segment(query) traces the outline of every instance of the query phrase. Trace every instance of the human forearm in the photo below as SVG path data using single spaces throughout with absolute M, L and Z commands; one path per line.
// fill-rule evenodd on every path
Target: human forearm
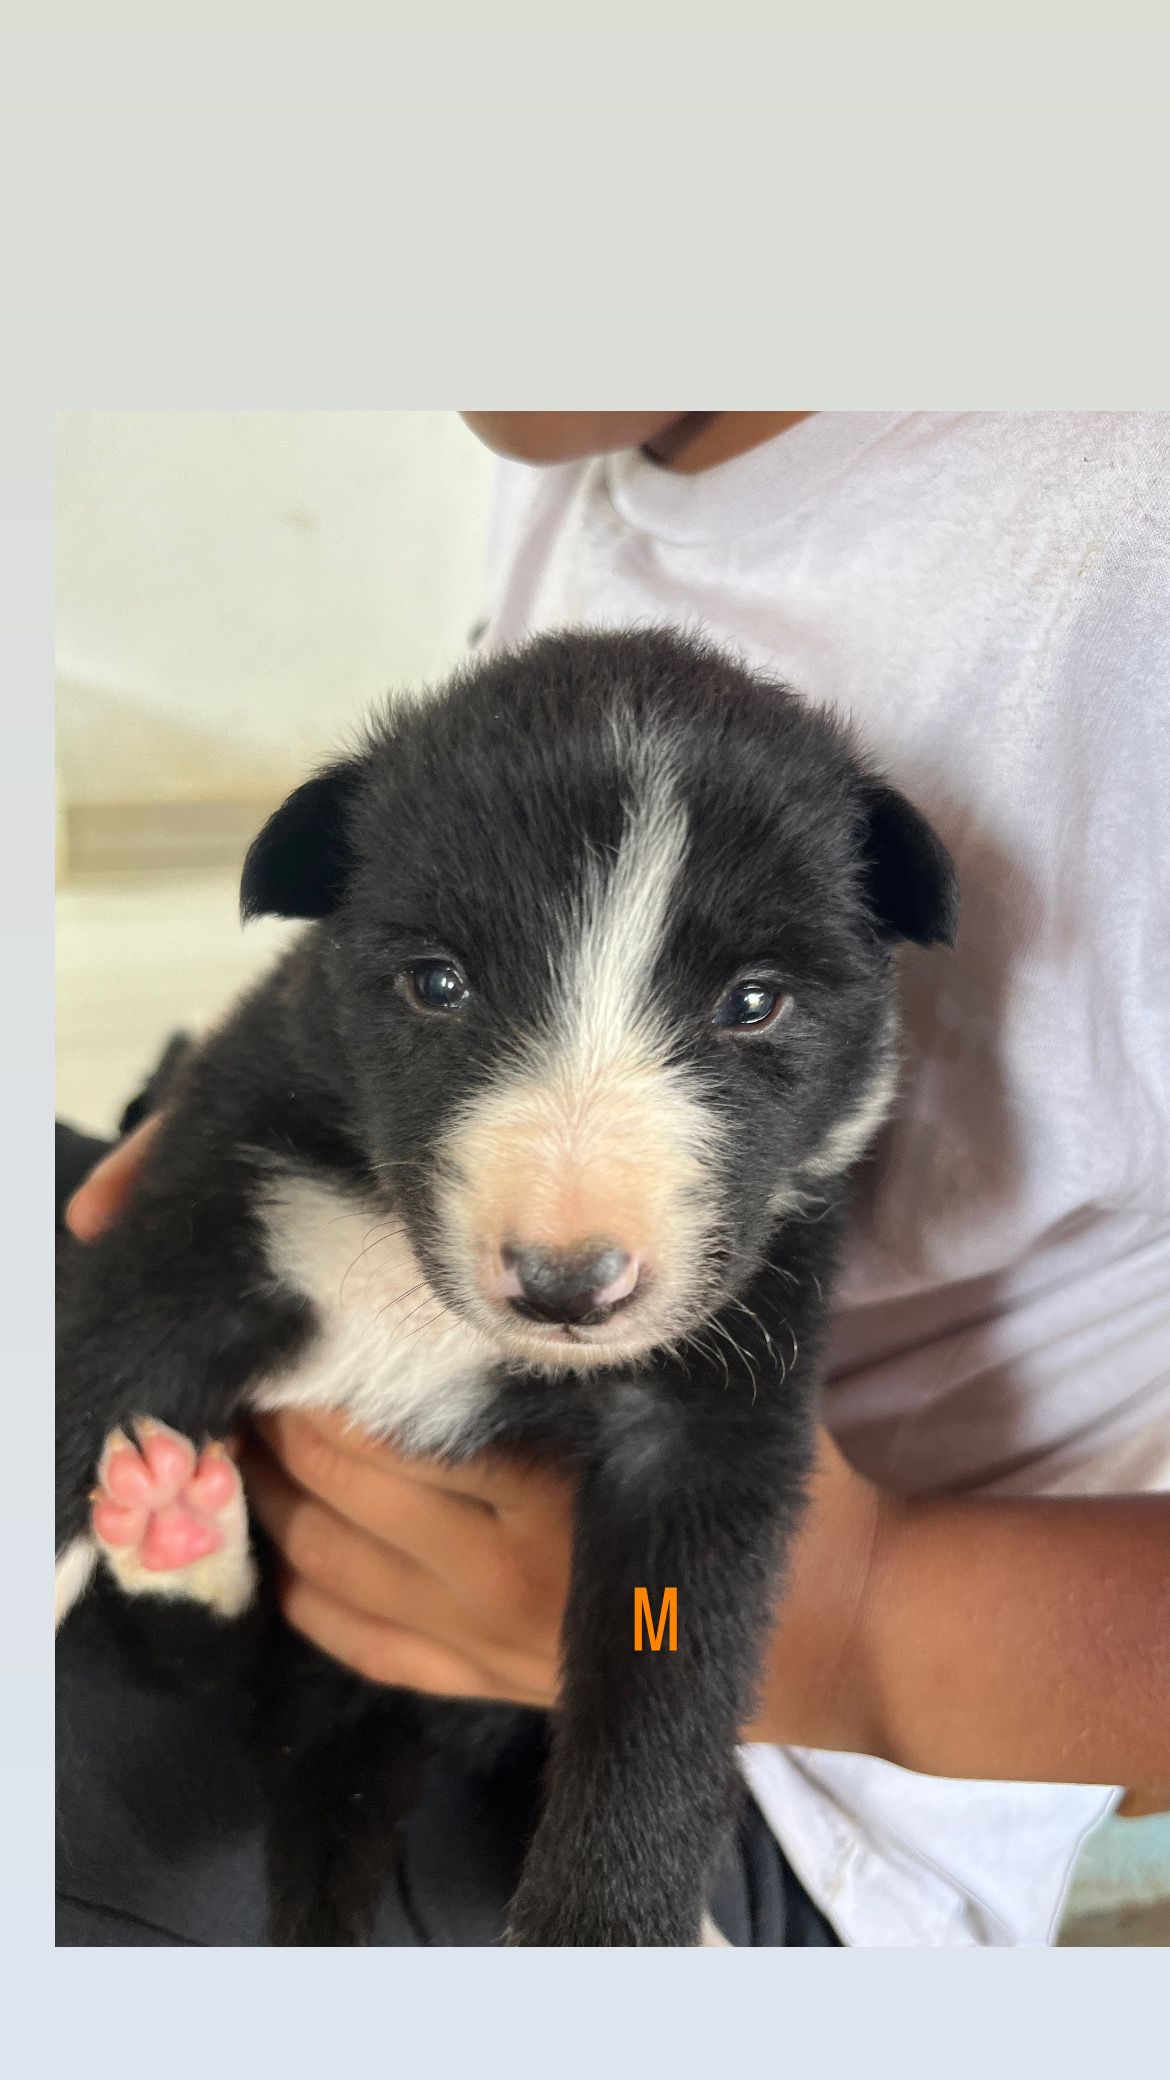
M 1170 1775 L 1170 1499 L 1162 1496 L 1074 1499 L 900 1501 L 877 1496 L 870 1540 L 852 1556 L 861 1571 L 855 1587 L 846 1578 L 835 1599 L 836 1623 L 824 1628 L 819 1679 L 808 1682 L 811 1660 L 799 1580 L 788 1638 L 786 1610 L 774 1635 L 754 1738 L 866 1751 L 923 1773 L 972 1778 L 1094 1782 L 1165 1782 Z M 786 1699 L 786 1664 L 799 1662 L 804 1678 L 793 1710 Z
M 881 1672 L 879 1714 L 889 1755 L 909 1767 L 953 1775 L 1107 1783 L 1164 1781 L 1170 1765 L 1170 1497 L 1154 1496 L 1057 1500 L 977 1500 L 912 1504 L 899 1511 L 877 1548 L 872 1606 L 873 1661 Z

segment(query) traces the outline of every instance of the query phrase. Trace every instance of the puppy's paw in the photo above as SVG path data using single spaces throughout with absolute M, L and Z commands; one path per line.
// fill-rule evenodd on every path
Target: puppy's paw
M 104 1560 L 125 1593 L 192 1599 L 230 1619 L 238 1615 L 253 1598 L 256 1571 L 250 1550 L 246 1506 L 237 1469 L 222 1445 L 214 1442 L 199 1453 L 184 1435 L 145 1417 L 136 1423 L 136 1443 L 118 1429 L 108 1436 L 99 1462 L 98 1485 L 91 1496 L 93 1533 Z

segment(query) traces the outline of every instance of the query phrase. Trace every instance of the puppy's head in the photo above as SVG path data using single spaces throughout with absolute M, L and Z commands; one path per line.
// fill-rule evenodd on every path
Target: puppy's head
M 551 636 L 465 672 L 440 699 L 390 717 L 362 753 L 300 788 L 258 837 L 244 870 L 243 911 L 322 918 L 338 1032 L 370 1161 L 405 1218 L 416 1253 L 437 1291 L 507 1355 L 541 1366 L 610 1364 L 686 1335 L 748 1281 L 778 1220 L 804 1207 L 860 1154 L 889 1106 L 896 1074 L 891 942 L 953 940 L 958 907 L 951 861 L 916 810 L 863 766 L 840 726 L 699 643 L 663 632 Z

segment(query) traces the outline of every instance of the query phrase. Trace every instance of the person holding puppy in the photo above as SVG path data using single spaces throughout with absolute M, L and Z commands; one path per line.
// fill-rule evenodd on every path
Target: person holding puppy
M 894 1116 L 861 1172 L 828 1369 L 818 1471 L 744 1747 L 744 1775 L 814 1912 L 806 1940 L 888 1945 L 1050 1942 L 1080 1840 L 1128 1786 L 1154 1803 L 1170 1772 L 1170 1004 L 1156 949 L 1170 932 L 1170 893 L 1161 864 L 1170 764 L 1165 688 L 1170 669 L 1170 420 L 1132 414 L 465 413 L 471 429 L 502 454 L 484 644 L 506 644 L 564 624 L 694 626 L 811 699 L 846 710 L 891 776 L 919 802 L 957 860 L 965 913 L 955 953 L 904 955 L 905 1073 Z M 284 1615 L 306 1638 L 369 1678 L 440 1694 L 554 1705 L 572 1518 L 568 1484 L 544 1471 L 492 1462 L 450 1471 L 376 1445 L 337 1417 L 287 1411 L 257 1420 L 243 1451 L 250 1505 L 281 1554 Z M 87 1180 L 67 1216 L 83 1241 L 117 1215 L 150 1120 Z

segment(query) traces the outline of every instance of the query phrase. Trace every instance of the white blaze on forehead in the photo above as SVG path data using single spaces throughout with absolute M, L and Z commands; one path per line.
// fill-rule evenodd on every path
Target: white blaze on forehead
M 470 1313 L 482 1316 L 485 1284 L 493 1285 L 491 1254 L 505 1241 L 565 1249 L 587 1243 L 617 1245 L 646 1267 L 645 1291 L 635 1295 L 608 1335 L 607 1348 L 645 1348 L 692 1325 L 711 1289 L 705 1261 L 719 1199 L 712 1160 L 720 1128 L 684 1070 L 671 1062 L 664 1013 L 654 1002 L 652 984 L 686 861 L 688 827 L 669 742 L 619 722 L 614 726 L 626 819 L 615 856 L 587 849 L 575 898 L 550 925 L 550 943 L 530 956 L 548 962 L 555 976 L 550 1011 L 489 1088 L 468 1106 L 451 1130 L 444 1152 L 448 1177 L 439 1204 L 453 1269 Z
M 609 866 L 594 853 L 587 855 L 581 893 L 566 931 L 557 1026 L 575 1070 L 583 1075 L 606 1066 L 615 1054 L 627 1052 L 632 1032 L 646 1029 L 650 1008 L 649 983 L 663 943 L 671 899 L 679 881 L 687 850 L 687 813 L 677 791 L 673 761 L 666 741 L 614 726 L 624 778 L 630 790 L 625 826 L 615 861 Z

